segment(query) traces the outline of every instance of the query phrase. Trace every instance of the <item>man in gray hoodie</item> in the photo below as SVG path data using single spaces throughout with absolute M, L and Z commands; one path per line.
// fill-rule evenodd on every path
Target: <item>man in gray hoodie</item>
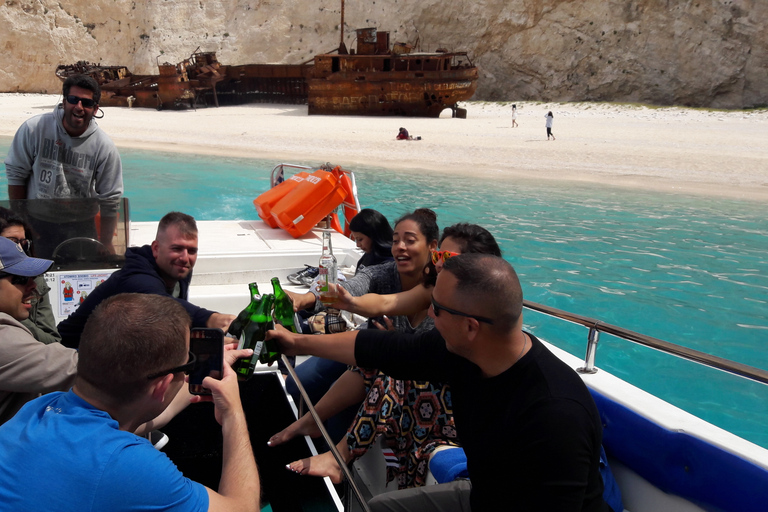
M 27 215 L 40 236 L 37 246 L 38 254 L 49 258 L 59 242 L 77 236 L 98 237 L 108 252 L 114 253 L 112 239 L 117 220 L 118 204 L 123 192 L 122 168 L 119 154 L 114 144 L 93 119 L 98 112 L 101 93 L 99 85 L 91 76 L 74 74 L 63 83 L 63 101 L 53 111 L 30 118 L 17 131 L 5 162 L 10 199 L 80 199 L 66 208 L 56 202 L 36 201 L 27 205 Z M 96 233 L 94 218 L 100 212 L 100 233 Z

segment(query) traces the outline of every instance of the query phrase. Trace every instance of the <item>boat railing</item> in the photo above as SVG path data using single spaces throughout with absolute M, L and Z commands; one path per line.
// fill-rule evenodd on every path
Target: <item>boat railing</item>
M 582 373 L 596 373 L 595 361 L 599 335 L 602 332 L 697 363 L 720 370 L 764 384 L 768 384 L 768 371 L 757 368 L 678 345 L 591 318 L 529 301 L 524 301 L 523 306 L 527 309 L 589 328 L 587 347 L 584 366 L 576 370 Z
M 307 394 L 291 363 L 286 356 L 282 353 L 281 358 L 296 386 L 299 392 L 301 399 L 297 405 L 299 419 L 304 415 L 304 407 L 310 413 L 316 426 L 319 430 L 323 439 L 337 462 L 342 472 L 348 492 L 343 492 L 344 506 L 345 511 L 350 510 L 350 499 L 353 494 L 363 512 L 370 512 L 370 509 L 364 496 L 360 488 L 357 484 L 347 463 L 343 458 L 337 448 L 335 443 L 330 437 L 323 423 Z
M 285 163 L 281 163 L 276 165 L 271 172 L 270 179 L 270 187 L 273 188 L 285 180 L 285 169 L 287 168 L 305 170 L 311 170 L 311 167 Z

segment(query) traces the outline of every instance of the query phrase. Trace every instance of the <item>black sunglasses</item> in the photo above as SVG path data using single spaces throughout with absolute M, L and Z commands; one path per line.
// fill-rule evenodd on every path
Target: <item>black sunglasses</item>
M 84 108 L 92 108 L 96 104 L 95 100 L 88 98 L 84 98 L 73 95 L 66 96 L 66 100 L 69 104 L 74 105 L 81 103 Z
M 431 302 L 434 313 L 436 317 L 439 316 L 439 311 L 444 311 L 450 314 L 455 315 L 462 316 L 475 319 L 479 322 L 483 322 L 488 324 L 493 325 L 493 320 L 485 317 L 474 315 L 469 314 L 462 312 L 443 306 L 436 302 L 434 298 L 431 298 Z
M 193 352 L 189 351 L 189 357 L 188 362 L 183 365 L 149 375 L 147 378 L 149 380 L 164 376 L 168 374 L 173 374 L 181 372 L 188 374 L 192 371 L 196 364 L 197 360 L 196 356 Z
M 14 237 L 5 237 L 7 238 L 15 243 L 21 247 L 28 256 L 32 244 L 32 240 L 24 238 L 25 239 L 21 239 Z
M 4 273 L 0 273 L 0 279 L 7 277 L 11 277 L 11 284 L 16 285 L 26 286 L 30 280 L 34 279 L 34 277 L 20 276 L 12 274 Z

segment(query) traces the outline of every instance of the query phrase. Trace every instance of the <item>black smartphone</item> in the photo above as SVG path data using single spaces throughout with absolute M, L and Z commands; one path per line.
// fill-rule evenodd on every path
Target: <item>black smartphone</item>
M 190 350 L 196 357 L 196 363 L 189 375 L 189 390 L 191 394 L 200 395 L 210 395 L 211 391 L 202 385 L 204 378 L 208 376 L 219 380 L 223 374 L 223 366 L 224 362 L 223 349 L 224 332 L 217 328 L 192 328 L 190 336 Z

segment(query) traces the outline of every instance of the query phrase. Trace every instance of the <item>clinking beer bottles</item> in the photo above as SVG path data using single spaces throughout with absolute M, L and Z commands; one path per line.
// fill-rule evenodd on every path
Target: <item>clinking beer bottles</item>
M 271 293 L 263 296 L 255 312 L 250 315 L 249 321 L 244 330 L 240 348 L 251 348 L 254 352 L 252 357 L 240 359 L 235 370 L 240 380 L 245 380 L 251 377 L 257 361 L 262 355 L 266 333 L 274 327 L 272 319 L 272 309 L 275 297 Z
M 320 284 L 319 291 L 320 301 L 326 306 L 334 303 L 337 299 L 337 293 L 335 287 L 338 279 L 337 270 L 337 262 L 335 257 L 332 252 L 331 239 L 332 230 L 323 230 L 323 250 L 318 264 L 319 270 Z
M 271 281 L 272 283 L 275 297 L 274 312 L 274 321 L 294 333 L 299 332 L 298 328 L 299 322 L 295 315 L 292 301 L 282 288 L 278 278 L 274 277 Z M 265 345 L 265 359 L 261 362 L 269 363 L 279 358 L 279 348 L 275 340 L 268 340 Z M 292 366 L 295 366 L 295 357 L 287 357 Z
M 255 312 L 261 300 L 261 296 L 256 282 L 248 284 L 250 292 L 251 300 L 248 306 L 241 311 L 230 325 L 227 332 L 238 340 L 241 336 L 242 332 L 248 323 L 251 314 Z
M 280 285 L 279 278 L 273 277 L 271 280 L 273 287 L 275 297 L 274 310 L 274 318 L 276 322 L 292 332 L 298 332 L 296 325 L 297 324 L 292 301 L 285 292 Z

